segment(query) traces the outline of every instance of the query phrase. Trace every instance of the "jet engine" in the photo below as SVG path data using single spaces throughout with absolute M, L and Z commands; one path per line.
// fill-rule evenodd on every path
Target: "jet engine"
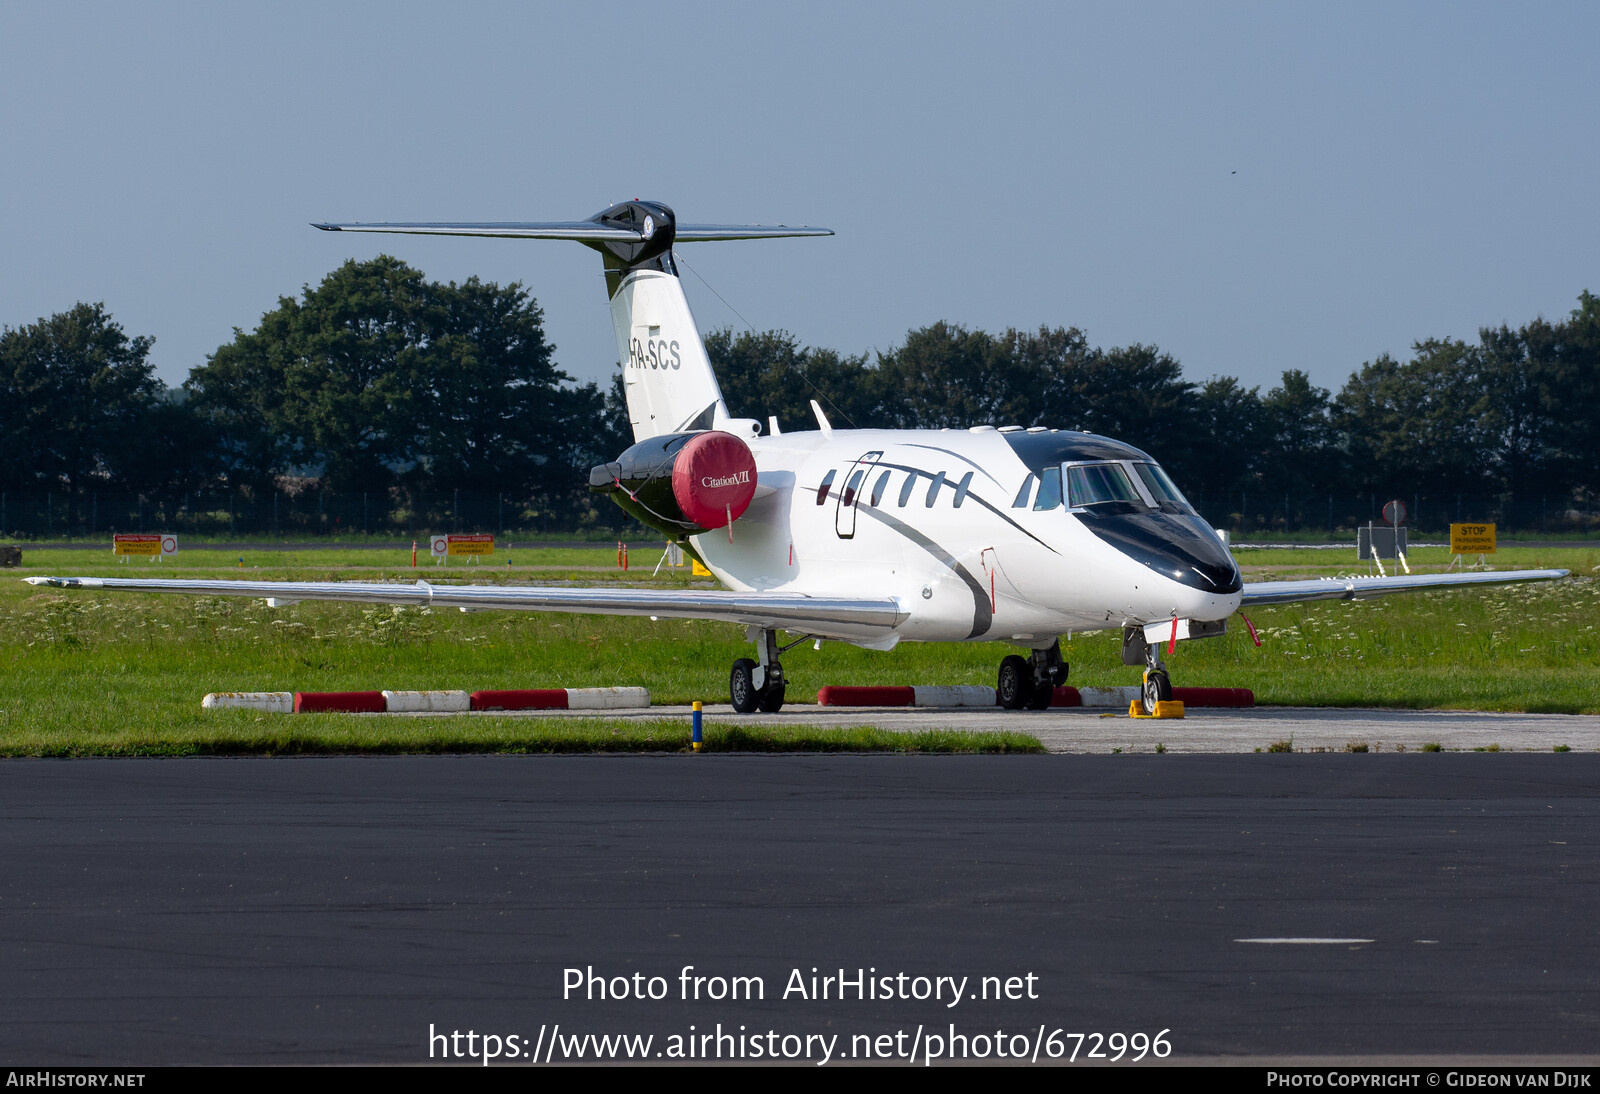
M 758 483 L 755 458 L 743 439 L 720 430 L 661 435 L 643 440 L 626 450 L 616 461 L 593 467 L 590 477 L 590 491 L 608 495 L 635 518 L 674 539 L 724 527 L 740 517 L 748 508 Z

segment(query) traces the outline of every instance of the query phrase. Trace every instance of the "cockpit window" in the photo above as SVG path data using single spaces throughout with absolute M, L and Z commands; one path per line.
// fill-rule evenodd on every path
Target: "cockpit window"
M 1023 508 L 1027 506 L 1035 479 L 1034 475 L 1030 473 L 1024 480 L 1013 503 L 1013 508 Z
M 1062 500 L 1061 479 L 1061 469 L 1058 465 L 1042 469 L 1040 476 L 1040 487 L 1033 505 L 1033 511 L 1051 510 L 1060 506 Z
M 1190 505 L 1172 481 L 1158 465 L 1147 463 L 1134 463 L 1134 469 L 1151 495 L 1164 509 L 1169 505 L 1175 505 L 1186 511 L 1190 509 Z
M 1144 503 L 1121 463 L 1105 462 L 1067 465 L 1067 497 L 1069 509 L 1109 503 Z

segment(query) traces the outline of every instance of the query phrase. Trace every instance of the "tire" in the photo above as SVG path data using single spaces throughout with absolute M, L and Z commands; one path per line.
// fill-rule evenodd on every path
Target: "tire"
M 770 684 L 758 693 L 757 704 L 760 711 L 767 713 L 776 713 L 780 711 L 783 705 L 786 688 L 786 683 L 780 682 L 776 684 Z
M 729 693 L 732 706 L 736 713 L 752 713 L 758 709 L 759 694 L 754 686 L 752 674 L 756 666 L 756 662 L 748 658 L 740 658 L 733 663 L 730 675 Z
M 1145 673 L 1141 695 L 1141 704 L 1143 712 L 1147 715 L 1154 715 L 1157 701 L 1170 701 L 1172 697 L 1172 689 L 1168 675 L 1164 670 L 1156 670 Z
M 1033 696 L 1032 668 L 1028 661 L 1020 656 L 1011 655 L 1004 658 L 1000 664 L 997 685 L 997 701 L 1002 708 L 1010 710 L 1022 709 L 1029 704 Z
M 1034 686 L 1025 707 L 1030 710 L 1043 710 L 1049 708 L 1053 698 L 1054 687 L 1047 683 L 1041 686 L 1034 680 Z

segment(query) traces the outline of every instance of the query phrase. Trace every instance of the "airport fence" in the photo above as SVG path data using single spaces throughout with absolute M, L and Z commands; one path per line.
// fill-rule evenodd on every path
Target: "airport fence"
M 622 511 L 604 500 L 583 498 L 557 504 L 545 499 L 496 492 L 458 491 L 419 494 L 403 491 L 341 493 L 312 488 L 295 491 L 208 491 L 173 493 L 0 493 L 0 538 L 22 541 L 107 540 L 114 533 L 166 532 L 206 539 L 245 537 L 342 541 L 372 537 L 405 538 L 447 533 L 493 533 L 501 537 L 565 535 L 602 538 L 632 523 Z
M 1421 535 L 1448 538 L 1450 523 L 1494 522 L 1502 533 L 1511 532 L 1562 535 L 1600 533 L 1600 507 L 1593 502 L 1545 495 L 1442 495 L 1414 494 L 1402 497 L 1370 493 L 1355 495 L 1326 494 L 1298 495 L 1245 494 L 1226 497 L 1189 496 L 1196 508 L 1212 525 L 1238 535 L 1255 536 L 1282 533 L 1300 538 L 1318 533 L 1334 539 L 1353 534 L 1354 529 L 1369 522 L 1382 524 L 1384 505 L 1391 500 L 1402 500 L 1408 512 L 1406 522 L 1413 539 Z
M 333 492 L 312 485 L 293 491 L 205 491 L 180 493 L 54 492 L 0 492 L 0 538 L 16 541 L 106 540 L 112 533 L 169 532 L 202 538 L 355 539 L 367 537 L 409 538 L 439 533 L 493 533 L 503 538 L 561 535 L 594 539 L 639 534 L 641 528 L 606 499 L 584 495 L 555 500 L 498 492 Z M 1387 495 L 1273 495 L 1245 493 L 1231 497 L 1189 496 L 1201 515 L 1213 526 L 1241 536 L 1353 537 L 1356 526 L 1381 521 Z M 1495 522 L 1503 533 L 1600 534 L 1600 505 L 1541 495 L 1416 495 L 1404 498 L 1412 536 L 1447 537 L 1451 522 Z

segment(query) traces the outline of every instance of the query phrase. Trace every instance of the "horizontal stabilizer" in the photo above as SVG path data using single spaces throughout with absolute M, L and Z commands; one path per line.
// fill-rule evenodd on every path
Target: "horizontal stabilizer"
M 540 239 L 561 239 L 591 242 L 638 243 L 648 239 L 642 231 L 585 220 L 561 222 L 497 222 L 475 223 L 431 222 L 314 223 L 314 228 L 329 231 Z M 834 235 L 830 229 L 799 226 L 689 225 L 677 225 L 676 242 L 692 242 Z
M 505 222 L 483 223 L 419 222 L 324 223 L 314 223 L 314 227 L 327 231 L 496 237 L 633 243 L 642 240 L 641 233 L 634 230 L 608 226 L 591 221 L 570 222 Z

